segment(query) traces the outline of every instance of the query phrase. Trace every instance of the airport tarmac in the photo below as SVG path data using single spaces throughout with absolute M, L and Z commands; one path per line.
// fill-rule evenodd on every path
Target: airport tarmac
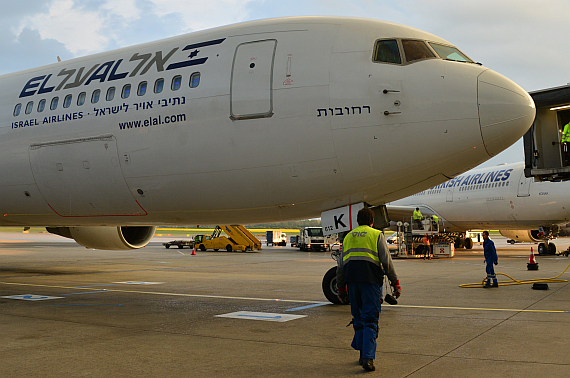
M 199 252 L 194 257 L 188 249 L 166 249 L 159 243 L 173 239 L 156 237 L 146 248 L 130 251 L 103 251 L 89 250 L 54 235 L 38 234 L 0 233 L 0 377 L 341 377 L 363 374 L 386 377 L 570 377 L 570 284 L 552 282 L 548 291 L 531 290 L 531 285 L 506 286 L 495 289 L 467 289 L 458 287 L 462 283 L 480 282 L 485 276 L 482 246 L 476 245 L 472 251 L 461 250 L 451 259 L 394 261 L 404 292 L 397 306 L 382 305 L 375 372 L 367 373 L 357 364 L 358 353 L 350 348 L 353 329 L 346 326 L 351 319 L 349 307 L 329 304 L 322 293 L 321 280 L 326 271 L 335 264 L 327 252 L 308 253 L 287 247 L 265 247 L 257 253 Z M 531 244 L 508 245 L 505 238 L 496 237 L 500 264 L 495 269 L 519 279 L 552 277 L 561 273 L 570 263 L 570 258 L 556 256 L 537 256 L 539 271 L 527 271 Z M 557 239 L 558 251 L 568 248 L 570 239 Z M 560 278 L 570 279 L 570 271 Z

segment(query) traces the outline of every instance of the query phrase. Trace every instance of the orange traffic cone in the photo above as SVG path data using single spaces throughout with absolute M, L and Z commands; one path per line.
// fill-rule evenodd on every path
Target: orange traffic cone
M 527 263 L 527 269 L 530 270 L 538 270 L 538 264 L 535 259 L 534 252 L 533 254 L 533 249 L 531 246 L 531 251 L 529 261 L 529 263 Z
M 195 247 L 194 245 L 192 251 L 191 255 L 196 255 L 195 251 Z

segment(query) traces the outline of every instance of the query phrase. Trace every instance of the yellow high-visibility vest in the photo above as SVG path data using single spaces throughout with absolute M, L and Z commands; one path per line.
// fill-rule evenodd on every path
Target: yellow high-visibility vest
M 420 211 L 418 210 L 414 210 L 413 214 L 413 218 L 414 220 L 416 219 L 420 219 L 420 220 L 422 219 L 422 215 Z
M 561 141 L 564 143 L 565 142 L 570 142 L 570 122 L 564 126 L 562 137 Z
M 382 266 L 378 254 L 378 249 L 377 245 L 381 232 L 369 226 L 359 226 L 353 230 L 344 238 L 342 258 L 343 264 L 350 262 L 348 261 L 361 260 L 368 261 L 377 265 Z

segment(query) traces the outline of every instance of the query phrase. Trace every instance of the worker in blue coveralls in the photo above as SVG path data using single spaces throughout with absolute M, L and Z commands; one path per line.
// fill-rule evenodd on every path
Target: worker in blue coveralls
M 488 231 L 483 231 L 482 234 L 484 241 L 483 243 L 487 277 L 486 282 L 484 288 L 498 287 L 498 283 L 494 269 L 494 265 L 498 265 L 498 258 L 494 243 L 489 237 Z M 492 279 L 492 284 L 490 283 Z
M 376 350 L 376 340 L 378 336 L 378 320 L 381 309 L 383 280 L 386 273 L 393 289 L 393 294 L 397 298 L 401 295 L 401 289 L 383 233 L 373 228 L 374 220 L 374 212 L 368 208 L 362 208 L 357 215 L 358 227 L 348 233 L 343 241 L 343 249 L 339 266 L 337 270 L 337 286 L 339 290 L 339 301 L 346 304 L 350 300 L 354 331 L 354 335 L 351 346 L 360 352 L 359 362 L 366 371 L 375 371 L 374 361 Z

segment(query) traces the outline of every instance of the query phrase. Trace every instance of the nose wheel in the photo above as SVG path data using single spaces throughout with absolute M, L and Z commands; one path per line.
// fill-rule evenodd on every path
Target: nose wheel
M 323 278 L 322 285 L 323 292 L 325 296 L 328 300 L 334 304 L 341 304 L 341 303 L 338 297 L 338 292 L 336 276 L 337 268 L 336 266 L 329 269 Z

